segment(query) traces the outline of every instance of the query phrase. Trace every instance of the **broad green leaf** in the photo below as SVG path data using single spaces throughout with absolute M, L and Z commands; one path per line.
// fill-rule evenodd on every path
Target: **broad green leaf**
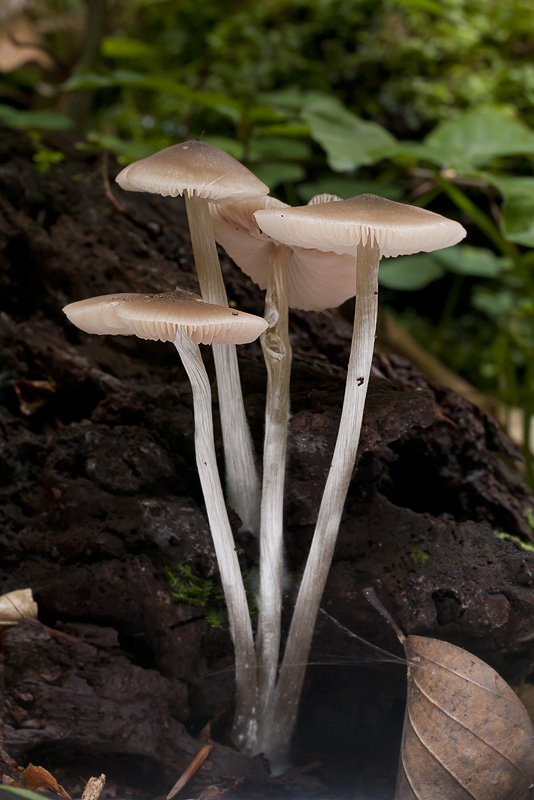
M 301 181 L 305 177 L 306 173 L 302 166 L 285 162 L 263 162 L 256 164 L 251 164 L 250 167 L 257 177 L 272 189 L 283 183 L 289 182 L 292 183 Z
M 471 110 L 458 115 L 455 119 L 441 123 L 424 139 L 424 148 L 430 148 L 429 152 L 440 154 L 440 164 L 455 167 L 468 165 L 481 166 L 500 156 L 519 155 L 534 155 L 534 131 L 504 110 L 494 107 L 487 107 L 476 110 Z
M 118 69 L 107 75 L 101 75 L 89 72 L 79 72 L 72 76 L 64 83 L 62 88 L 67 91 L 96 88 L 126 87 L 150 90 L 173 97 L 178 97 L 206 108 L 210 108 L 235 121 L 241 119 L 242 109 L 238 102 L 224 95 L 207 93 L 193 90 L 183 84 L 168 77 L 155 75 L 147 75 L 124 69 Z
M 512 266 L 510 259 L 498 256 L 491 251 L 484 248 L 475 247 L 468 245 L 457 245 L 436 253 L 435 258 L 440 262 L 451 272 L 472 277 L 493 278 L 500 276 Z
M 87 136 L 87 140 L 97 145 L 100 149 L 112 152 L 119 156 L 121 163 L 128 164 L 151 155 L 169 144 L 167 142 L 159 146 L 159 143 L 149 142 L 140 142 L 124 140 L 112 135 L 95 132 L 90 132 Z
M 287 117 L 287 113 L 276 109 L 269 105 L 262 104 L 246 108 L 245 113 L 247 122 L 256 124 L 259 123 L 274 123 L 279 122 Z
M 86 71 L 79 71 L 70 76 L 61 86 L 63 91 L 75 91 L 89 89 L 105 88 L 117 85 L 117 81 L 108 75 L 104 75 Z
M 484 178 L 498 189 L 504 200 L 502 213 L 503 223 L 503 232 L 505 236 L 514 242 L 527 247 L 534 247 L 534 177 L 506 177 L 498 176 L 488 173 L 484 173 Z
M 327 154 L 329 164 L 335 171 L 348 171 L 363 165 L 371 164 L 384 158 L 394 155 L 398 150 L 398 144 L 394 137 L 378 124 L 361 119 L 345 108 L 337 98 L 326 96 L 305 106 L 302 112 L 303 119 L 309 124 L 312 137 L 323 147 Z
M 301 138 L 310 136 L 310 130 L 309 126 L 298 123 L 282 123 L 278 124 L 257 126 L 254 131 L 256 137 L 268 137 L 272 136 L 290 138 Z
M 434 255 L 425 253 L 382 260 L 379 269 L 379 282 L 384 288 L 403 291 L 417 291 L 444 276 L 445 270 Z
M 213 135 L 201 136 L 202 141 L 220 148 L 238 160 L 243 160 L 244 156 L 244 146 L 240 141 L 228 137 Z
M 51 111 L 34 111 L 17 109 L 7 105 L 0 104 L 0 121 L 9 126 L 21 130 L 66 130 L 73 126 L 72 120 L 67 116 L 63 114 Z
M 260 160 L 266 158 L 290 160 L 301 160 L 309 158 L 310 154 L 310 148 L 307 143 L 297 140 L 289 140 L 278 137 L 266 137 L 253 140 L 250 145 L 249 152 L 249 158 L 252 160 Z
M 432 0 L 393 0 L 393 2 L 399 5 L 435 14 L 440 16 L 444 16 L 444 9 L 442 5 Z
M 400 200 L 402 197 L 402 191 L 393 185 L 387 184 L 384 185 L 369 181 L 362 181 L 346 178 L 336 175 L 332 175 L 332 177 L 322 179 L 312 183 L 308 183 L 300 184 L 297 188 L 297 192 L 299 196 L 304 202 L 308 202 L 313 196 L 326 193 L 337 195 L 343 199 L 347 199 L 362 194 L 370 193 L 393 200 Z
M 141 58 L 153 55 L 155 51 L 153 47 L 140 40 L 122 37 L 108 36 L 103 39 L 102 43 L 101 52 L 105 56 L 117 59 L 124 58 Z

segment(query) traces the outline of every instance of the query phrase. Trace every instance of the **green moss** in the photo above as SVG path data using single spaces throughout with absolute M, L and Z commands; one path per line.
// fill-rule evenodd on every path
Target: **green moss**
M 534 545 L 523 541 L 517 536 L 504 532 L 493 530 L 493 532 L 499 539 L 504 540 L 509 540 L 514 542 L 520 545 L 523 550 L 530 552 L 534 552 Z
M 190 605 L 202 607 L 206 621 L 212 627 L 228 631 L 229 625 L 223 589 L 218 580 L 198 575 L 188 564 L 178 564 L 175 571 L 168 567 L 165 570 L 169 582 L 172 597 L 179 602 Z M 248 589 L 250 574 L 245 572 L 244 579 L 251 619 L 256 619 L 258 612 L 256 595 Z
M 417 549 L 411 552 L 411 557 L 413 562 L 415 566 L 420 566 L 427 562 L 430 558 L 430 554 L 426 551 Z

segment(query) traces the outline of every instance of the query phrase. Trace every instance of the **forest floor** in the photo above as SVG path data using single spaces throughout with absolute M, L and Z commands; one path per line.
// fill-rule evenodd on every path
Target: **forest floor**
M 112 183 L 116 165 L 65 140 L 55 141 L 66 157 L 44 173 L 36 170 L 34 144 L 18 133 L 0 129 L 0 593 L 30 586 L 38 603 L 39 617 L 5 630 L 0 641 L 0 744 L 6 750 L 0 768 L 8 778 L 30 762 L 46 767 L 75 796 L 90 775 L 107 774 L 103 798 L 163 798 L 209 737 L 215 743 L 209 757 L 179 797 L 392 800 L 404 711 L 405 669 L 348 637 L 325 618 L 318 623 L 292 755 L 294 770 L 274 780 L 263 757 L 249 758 L 233 749 L 227 735 L 233 695 L 232 648 L 228 631 L 208 625 L 211 609 L 174 600 L 167 572 L 188 565 L 204 582 L 218 575 L 195 467 L 191 393 L 173 347 L 132 338 L 87 336 L 72 327 L 61 312 L 66 303 L 99 294 L 197 289 L 184 211 L 180 201 L 122 191 Z M 371 585 L 405 631 L 452 641 L 488 661 L 511 683 L 525 679 L 534 669 L 534 555 L 494 531 L 534 541 L 529 519 L 534 498 L 518 476 L 519 453 L 490 417 L 448 389 L 427 383 L 408 362 L 376 356 L 358 458 L 322 607 L 332 616 L 373 645 L 402 656 L 394 634 L 363 597 L 362 590 Z M 286 509 L 286 616 L 290 611 L 311 538 L 339 419 L 351 331 L 350 321 L 337 311 L 323 314 L 292 312 L 289 328 L 294 352 Z M 262 448 L 265 375 L 259 343 L 240 348 L 244 396 L 257 452 Z M 262 315 L 262 294 L 226 257 L 221 257 L 230 299 L 241 309 Z M 241 561 L 254 587 L 257 541 L 237 533 L 241 521 L 231 516 Z

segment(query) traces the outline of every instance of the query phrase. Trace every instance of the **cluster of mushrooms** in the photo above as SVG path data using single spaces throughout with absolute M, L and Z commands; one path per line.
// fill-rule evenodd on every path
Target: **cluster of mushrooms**
M 214 146 L 195 140 L 175 145 L 124 168 L 116 179 L 124 190 L 184 196 L 201 296 L 180 290 L 162 294 L 114 294 L 71 303 L 64 310 L 70 321 L 87 333 L 135 335 L 141 338 L 174 342 L 191 383 L 194 405 L 196 460 L 227 606 L 235 653 L 236 707 L 233 731 L 234 742 L 249 754 L 265 753 L 275 773 L 285 768 L 317 614 L 331 562 L 342 513 L 355 462 L 373 353 L 378 305 L 378 268 L 381 257 L 427 252 L 454 245 L 466 235 L 462 225 L 429 211 L 366 194 L 345 201 L 334 195 L 318 195 L 304 207 L 293 208 L 267 195 L 270 190 L 239 162 Z M 298 594 L 283 656 L 280 652 L 283 573 L 283 507 L 291 361 L 288 327 L 288 307 L 319 311 L 337 306 L 355 296 L 355 321 L 339 431 L 309 553 Z M 261 489 L 244 408 L 235 345 L 253 341 L 260 336 L 268 375 Z M 259 537 L 259 614 L 255 638 L 226 503 L 239 514 L 244 528 Z M 229 308 L 215 243 L 220 243 L 238 266 L 266 292 L 264 318 Z M 198 345 L 213 345 L 225 459 L 226 502 L 215 457 L 210 386 Z

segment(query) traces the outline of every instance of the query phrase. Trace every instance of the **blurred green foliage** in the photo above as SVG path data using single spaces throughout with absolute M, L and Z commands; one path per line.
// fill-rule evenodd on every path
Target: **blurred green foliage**
M 384 296 L 433 352 L 484 390 L 525 411 L 525 435 L 534 414 L 534 250 L 534 92 L 534 4 L 527 0 L 364 0 L 236 0 L 226 5 L 217 0 L 85 0 L 26 0 L 28 17 L 40 31 L 55 65 L 45 69 L 29 62 L 0 78 L 0 120 L 17 128 L 43 132 L 73 128 L 95 148 L 112 151 L 126 164 L 182 139 L 200 136 L 243 161 L 288 202 L 300 203 L 325 190 L 346 197 L 369 191 L 398 200 L 406 200 L 455 217 L 469 228 L 469 243 L 443 252 L 385 261 L 380 269 Z M 40 170 L 52 169 L 60 155 L 35 135 L 35 160 Z M 527 435 L 525 445 L 530 479 L 534 480 Z

